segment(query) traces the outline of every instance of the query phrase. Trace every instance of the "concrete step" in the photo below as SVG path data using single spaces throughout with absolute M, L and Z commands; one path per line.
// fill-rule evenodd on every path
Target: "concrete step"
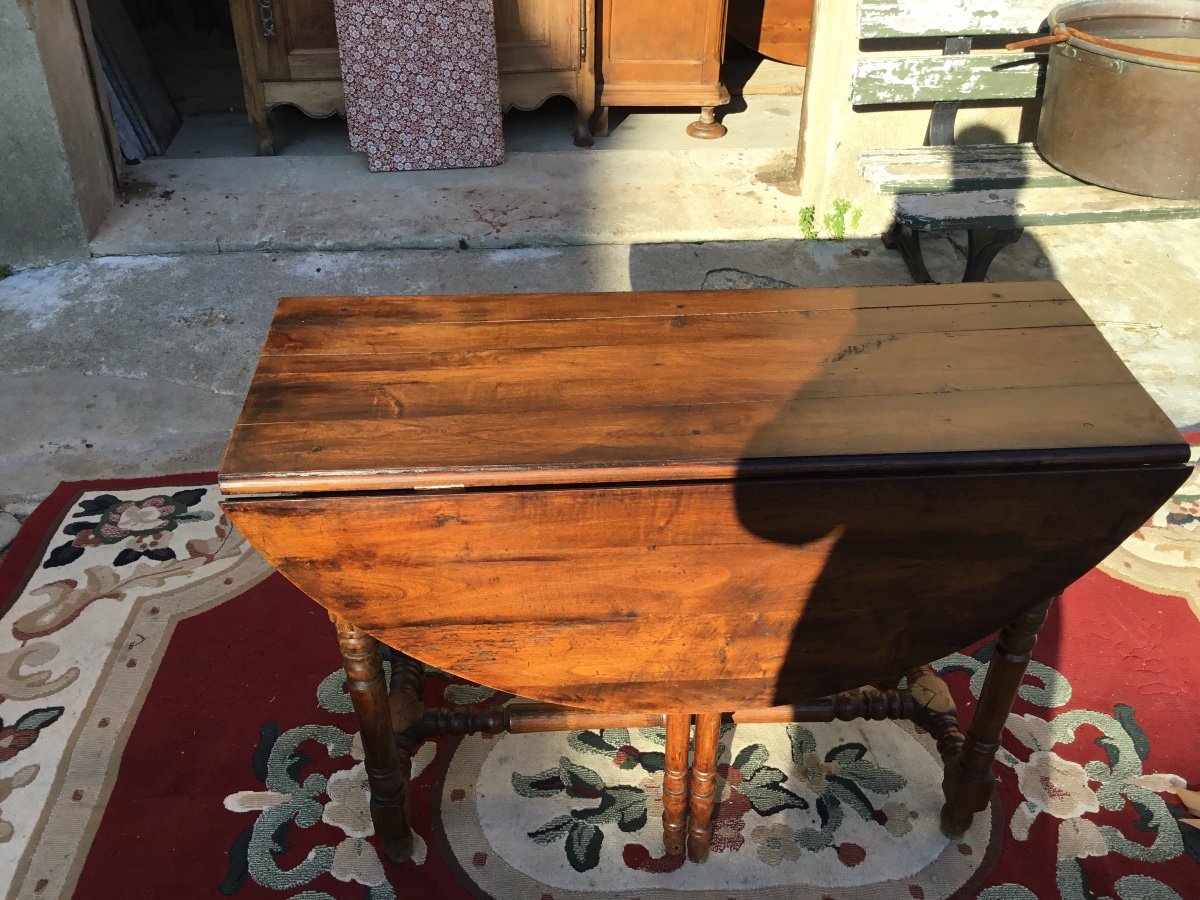
M 90 245 L 95 256 L 249 251 L 480 248 L 778 239 L 798 238 L 801 201 L 792 190 L 801 97 L 762 95 L 726 118 L 731 133 L 711 143 L 692 139 L 683 132 L 696 110 L 615 115 L 613 133 L 588 150 L 572 147 L 568 110 L 552 109 L 541 119 L 509 123 L 509 157 L 497 168 L 370 174 L 362 156 L 348 152 L 340 122 L 307 123 L 289 115 L 280 118 L 282 155 L 254 158 L 251 132 L 240 117 L 212 117 L 187 124 L 167 156 L 127 168 L 125 195 Z

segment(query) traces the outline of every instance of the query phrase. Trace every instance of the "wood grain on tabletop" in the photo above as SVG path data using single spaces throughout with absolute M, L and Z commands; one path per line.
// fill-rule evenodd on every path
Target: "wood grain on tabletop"
M 755 459 L 965 451 L 1041 450 L 1178 444 L 1178 435 L 1062 286 L 1054 282 L 721 292 L 425 297 L 293 298 L 282 301 L 221 471 L 226 493 L 402 488 L 441 481 L 500 486 L 668 478 L 729 477 Z
M 221 475 L 228 513 L 248 538 L 282 573 L 338 616 L 412 656 L 483 684 L 546 702 L 603 710 L 652 713 L 742 709 L 797 702 L 903 674 L 996 629 L 1087 571 L 1151 514 L 1182 480 L 1187 447 L 1060 284 L 1045 282 L 818 290 L 487 297 L 303 298 L 282 301 Z M 477 489 L 454 493 L 395 493 L 396 489 L 454 483 Z M 784 476 L 766 479 L 756 465 L 782 460 Z M 859 459 L 835 478 L 817 463 Z M 954 450 L 987 465 L 970 467 Z

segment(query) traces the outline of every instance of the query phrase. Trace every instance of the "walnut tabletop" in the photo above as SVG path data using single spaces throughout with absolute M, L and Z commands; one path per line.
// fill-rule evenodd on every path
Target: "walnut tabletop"
M 722 710 L 796 702 L 903 673 L 988 634 L 1084 574 L 1148 517 L 1186 476 L 1187 445 L 1061 284 L 1053 282 L 792 290 L 427 297 L 320 297 L 282 299 L 219 476 L 233 521 L 278 569 L 336 615 L 419 659 L 498 689 L 576 707 L 625 711 Z
M 946 453 L 997 453 L 1027 461 L 1069 455 L 1131 461 L 1180 461 L 1180 438 L 1066 290 L 1056 282 L 719 292 L 423 297 L 313 297 L 281 301 L 220 475 L 226 495 L 358 490 L 397 490 L 453 484 L 475 487 L 729 478 L 751 472 L 797 473 L 832 464 L 835 458 Z

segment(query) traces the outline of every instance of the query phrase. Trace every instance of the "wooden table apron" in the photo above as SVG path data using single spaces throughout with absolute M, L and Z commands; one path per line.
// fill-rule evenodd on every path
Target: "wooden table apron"
M 791 704 L 900 677 L 1013 621 L 1009 641 L 1030 650 L 1046 600 L 1096 564 L 1151 514 L 1186 477 L 1187 446 L 1061 285 L 1048 283 L 777 291 L 395 298 L 299 298 L 282 300 L 220 474 L 226 511 L 256 549 L 346 627 L 342 649 L 361 632 L 432 665 L 502 691 L 586 710 L 687 716 Z M 995 729 L 1000 728 L 1024 664 L 993 688 Z M 692 822 L 707 823 L 699 759 L 692 773 Z M 681 819 L 667 823 L 668 845 L 682 841 Z M 679 799 L 679 771 L 666 786 Z

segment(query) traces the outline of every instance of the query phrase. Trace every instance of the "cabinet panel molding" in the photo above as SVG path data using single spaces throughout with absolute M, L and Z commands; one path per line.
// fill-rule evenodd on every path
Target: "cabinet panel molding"
M 258 155 L 274 155 L 275 147 L 269 120 L 270 109 L 289 104 L 312 116 L 344 115 L 345 108 L 332 0 L 230 0 L 248 114 L 258 136 Z M 590 121 L 596 106 L 595 50 L 596 0 L 495 0 L 501 98 L 505 108 L 533 109 L 554 95 L 567 96 L 577 105 L 573 139 L 580 147 L 592 144 Z
M 597 131 L 606 133 L 608 108 L 614 106 L 700 106 L 700 119 L 688 127 L 688 133 L 697 138 L 716 138 L 726 134 L 726 128 L 715 120 L 715 108 L 729 102 L 730 96 L 720 78 L 729 0 L 658 0 L 650 4 L 641 0 L 600 0 L 600 58 L 598 78 L 601 83 Z

